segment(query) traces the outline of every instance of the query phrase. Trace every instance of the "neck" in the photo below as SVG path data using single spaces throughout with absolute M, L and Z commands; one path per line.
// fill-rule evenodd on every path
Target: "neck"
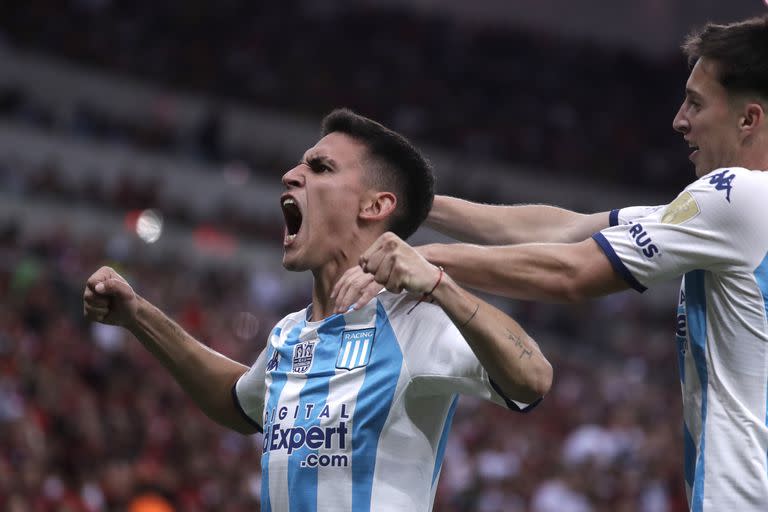
M 768 170 L 768 152 L 765 148 L 768 143 L 768 134 L 764 133 L 760 133 L 743 146 L 739 166 L 752 170 L 758 170 L 763 171 Z
M 322 266 L 312 271 L 314 277 L 312 301 L 312 316 L 311 321 L 317 321 L 329 317 L 333 312 L 333 306 L 330 295 L 336 283 L 348 269 L 358 265 L 360 256 L 373 242 L 376 238 L 362 237 L 353 234 L 353 239 L 341 246 L 331 260 Z

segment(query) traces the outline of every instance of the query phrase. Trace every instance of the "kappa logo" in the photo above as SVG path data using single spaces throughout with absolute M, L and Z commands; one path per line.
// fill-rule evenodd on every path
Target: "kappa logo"
M 715 185 L 715 189 L 719 191 L 726 190 L 726 200 L 730 203 L 730 195 L 732 188 L 732 183 L 736 177 L 735 173 L 728 174 L 732 172 L 729 170 L 725 170 L 712 176 L 709 181 L 709 184 Z
M 357 368 L 367 366 L 375 337 L 375 328 L 362 329 L 342 332 L 342 342 L 339 351 L 335 368 L 351 370 Z
M 303 342 L 296 345 L 293 350 L 292 367 L 292 371 L 295 373 L 307 373 L 312 364 L 314 356 L 314 351 L 317 340 L 312 340 Z
M 276 370 L 279 364 L 280 356 L 279 351 L 275 349 L 273 353 L 273 354 L 268 362 L 266 369 L 266 372 L 270 372 Z

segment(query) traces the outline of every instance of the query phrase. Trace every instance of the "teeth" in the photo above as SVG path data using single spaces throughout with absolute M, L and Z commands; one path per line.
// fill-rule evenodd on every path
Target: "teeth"
M 286 241 L 291 241 L 295 239 L 296 238 L 296 234 L 292 234 L 286 235 Z
M 287 198 L 283 200 L 283 206 L 290 205 L 295 205 L 295 201 L 291 198 Z

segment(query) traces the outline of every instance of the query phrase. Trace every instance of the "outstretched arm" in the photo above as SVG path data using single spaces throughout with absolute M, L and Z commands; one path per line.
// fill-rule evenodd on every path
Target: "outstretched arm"
M 540 242 L 555 242 L 564 243 L 581 241 L 609 225 L 609 212 L 590 214 L 582 214 L 556 207 L 544 205 L 516 205 L 512 206 L 480 204 L 453 197 L 437 195 L 426 222 L 428 226 L 455 239 L 471 243 L 501 245 Z
M 416 249 L 433 264 L 441 266 L 463 285 L 490 293 L 519 299 L 555 302 L 579 302 L 586 299 L 604 295 L 629 288 L 628 284 L 616 271 L 607 257 L 594 240 L 590 238 L 579 243 L 565 244 L 528 244 L 512 246 L 482 246 L 466 244 L 430 244 Z
M 84 293 L 84 311 L 86 318 L 103 323 L 122 326 L 129 330 L 163 365 L 204 412 L 214 421 L 244 434 L 256 432 L 255 427 L 244 419 L 234 403 L 232 388 L 237 380 L 248 368 L 212 350 L 196 340 L 154 306 L 135 293 L 127 281 L 109 267 L 102 267 L 88 279 Z
M 515 320 L 481 299 L 461 288 L 449 275 L 428 262 L 411 247 L 392 233 L 385 233 L 361 256 L 361 264 L 365 272 L 373 276 L 377 283 L 394 292 L 405 290 L 416 294 L 430 293 L 455 324 L 491 378 L 511 400 L 530 403 L 541 397 L 549 390 L 552 380 L 552 368 L 536 344 Z

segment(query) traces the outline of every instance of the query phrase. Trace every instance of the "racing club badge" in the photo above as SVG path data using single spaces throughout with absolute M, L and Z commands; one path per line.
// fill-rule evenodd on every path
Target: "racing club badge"
M 309 340 L 295 345 L 293 350 L 292 367 L 292 371 L 295 373 L 307 373 L 312 364 L 315 346 L 317 340 Z

